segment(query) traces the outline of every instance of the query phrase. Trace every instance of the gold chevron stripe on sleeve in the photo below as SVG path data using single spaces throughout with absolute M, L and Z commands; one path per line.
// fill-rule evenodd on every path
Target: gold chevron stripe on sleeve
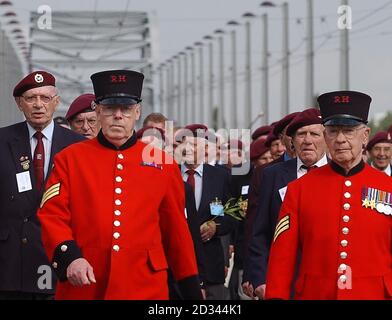
M 280 226 L 275 229 L 275 234 L 279 232 L 280 230 L 281 229 L 285 227 L 287 225 L 289 225 L 289 221 L 287 219 L 285 222 L 279 225 Z
M 275 242 L 279 235 L 283 233 L 285 231 L 289 229 L 289 224 L 286 225 L 282 228 L 276 233 L 275 233 L 273 242 Z
M 42 208 L 45 202 L 54 197 L 60 194 L 60 183 L 58 183 L 54 185 L 47 189 L 42 198 L 41 205 L 40 203 L 40 208 Z
M 281 219 L 277 225 L 275 231 L 273 241 L 274 243 L 275 241 L 279 235 L 290 228 L 290 224 L 289 215 L 287 215 Z
M 46 197 L 50 195 L 54 192 L 58 191 L 60 188 L 60 184 L 57 184 L 53 186 L 48 189 L 47 190 L 44 194 L 42 198 L 43 199 L 47 198 Z
M 285 223 L 285 222 L 289 220 L 289 215 L 287 215 L 282 218 L 281 219 L 276 226 L 275 230 L 279 229 L 281 225 Z

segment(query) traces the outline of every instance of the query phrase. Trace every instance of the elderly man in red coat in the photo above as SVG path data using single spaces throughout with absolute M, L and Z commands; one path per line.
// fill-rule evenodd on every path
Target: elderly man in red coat
M 186 299 L 199 299 L 201 295 L 193 244 L 187 225 L 184 212 L 184 188 L 179 169 L 172 158 L 159 149 L 154 149 L 154 157 L 144 152 L 146 145 L 137 140 L 134 129 L 135 121 L 139 119 L 143 74 L 125 70 L 115 70 L 96 73 L 92 76 L 97 106 L 96 111 L 102 127 L 97 137 L 65 150 L 55 158 L 53 172 L 48 181 L 38 214 L 42 227 L 42 236 L 46 252 L 54 267 L 60 280 L 56 294 L 57 299 L 168 299 L 167 270 L 169 265 Z
M 294 299 L 392 299 L 392 178 L 364 163 L 362 159 L 362 150 L 368 140 L 370 129 L 366 126 L 371 98 L 363 93 L 351 91 L 340 91 L 322 94 L 318 99 L 325 131 L 324 135 L 332 160 L 328 165 L 313 170 L 306 175 L 289 184 L 274 234 L 267 273 L 266 292 L 266 299 L 288 299 L 295 271 L 297 252 L 302 252 L 294 294 Z

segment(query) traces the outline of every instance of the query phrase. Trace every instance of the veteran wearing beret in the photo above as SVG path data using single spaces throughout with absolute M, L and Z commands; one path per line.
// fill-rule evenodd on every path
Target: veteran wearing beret
M 53 158 L 55 154 L 72 143 L 83 140 L 83 137 L 54 123 L 53 115 L 60 101 L 54 76 L 44 71 L 35 71 L 23 78 L 15 87 L 13 93 L 16 103 L 26 120 L 22 122 L 0 129 L 0 197 L 2 207 L 0 217 L 0 299 L 48 299 L 52 297 L 55 289 L 55 278 L 50 276 L 52 272 L 41 241 L 41 230 L 36 213 L 42 194 L 44 184 L 53 166 Z
M 100 126 L 95 110 L 95 95 L 86 93 L 79 96 L 72 102 L 69 108 L 65 117 L 69 123 L 72 130 L 84 136 L 89 139 L 96 137 L 99 131 Z
M 284 132 L 291 137 L 292 150 L 297 156 L 296 158 L 280 162 L 263 170 L 260 180 L 260 189 L 256 214 L 253 223 L 247 255 L 246 268 L 246 275 L 250 278 L 250 283 L 248 293 L 251 297 L 256 296 L 261 299 L 264 299 L 266 275 L 269 252 L 280 209 L 284 198 L 288 183 L 303 176 L 312 169 L 323 166 L 327 163 L 326 152 L 326 145 L 323 134 L 324 128 L 321 122 L 320 110 L 314 108 L 309 108 L 297 114 L 290 122 Z
M 370 140 L 366 147 L 366 149 L 369 155 L 372 167 L 373 167 L 385 173 L 389 176 L 392 176 L 391 171 L 392 167 L 391 163 L 392 157 L 392 140 L 388 132 L 382 131 L 375 134 Z
M 141 97 L 144 75 L 136 71 L 122 70 L 111 70 L 96 73 L 91 76 L 94 88 L 97 116 L 101 124 L 101 129 L 96 138 L 91 139 L 67 149 L 56 157 L 53 171 L 48 181 L 38 214 L 43 230 L 43 242 L 48 256 L 60 280 L 56 293 L 56 299 L 168 299 L 167 270 L 169 265 L 185 299 L 202 298 L 193 244 L 184 214 L 184 187 L 179 169 L 171 157 L 160 149 L 154 148 L 155 157 L 144 158 L 145 143 L 138 141 L 134 127 L 141 114 Z
M 273 238 L 267 272 L 266 291 L 266 299 L 290 299 L 291 284 L 295 280 L 295 299 L 343 300 L 348 299 L 392 299 L 392 293 L 392 195 L 392 181 L 390 177 L 366 164 L 362 161 L 362 151 L 368 140 L 370 131 L 367 122 L 371 98 L 364 93 L 353 91 L 336 91 L 323 94 L 318 98 L 323 123 L 325 127 L 324 135 L 331 157 L 331 163 L 311 172 L 289 184 L 280 212 Z M 301 252 L 297 279 L 294 280 L 297 252 Z

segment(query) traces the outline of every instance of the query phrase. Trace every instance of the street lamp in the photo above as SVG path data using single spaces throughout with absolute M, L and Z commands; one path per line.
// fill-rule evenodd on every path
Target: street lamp
M 207 120 L 207 126 L 211 126 L 212 124 L 212 114 L 214 106 L 213 91 L 214 80 L 213 65 L 214 67 L 213 60 L 213 41 L 212 43 L 213 38 L 208 35 L 202 38 L 207 41 L 208 41 L 209 55 L 209 77 L 208 86 L 209 92 L 208 97 L 208 107 L 205 113 L 205 116 Z
M 281 107 L 281 116 L 283 117 L 289 113 L 289 31 L 288 4 L 289 3 L 285 2 L 281 5 L 278 6 L 282 8 L 283 22 L 282 31 L 283 29 L 282 50 L 283 54 L 282 61 L 282 85 L 281 90 L 282 94 Z M 268 35 L 267 31 L 268 27 L 267 22 L 267 17 L 263 18 L 264 30 L 264 42 L 262 71 L 263 73 L 262 79 L 264 79 L 262 82 L 267 84 L 267 86 L 263 89 L 264 93 L 262 98 L 264 101 L 262 104 L 265 109 L 265 114 L 264 119 L 268 124 L 268 114 L 269 116 L 268 108 L 268 73 L 268 41 L 267 39 Z M 260 4 L 261 7 L 277 7 L 273 2 L 269 1 L 265 1 Z
M 183 114 L 185 113 L 183 109 L 182 98 L 182 90 L 186 86 L 182 85 L 182 73 L 181 56 L 184 55 L 184 52 L 179 52 L 178 56 L 177 57 L 177 84 L 177 121 L 178 121 L 180 125 L 185 125 L 183 118 Z
M 251 61 L 251 25 L 250 20 L 256 16 L 252 13 L 247 12 L 241 16 L 245 19 L 246 54 L 245 71 L 245 98 L 244 119 L 244 123 L 243 128 L 249 128 L 252 121 L 252 96 Z
M 204 112 L 205 108 L 204 99 L 204 72 L 203 67 L 204 69 L 203 54 L 203 43 L 201 42 L 195 42 L 194 45 L 199 48 L 199 106 L 200 110 L 197 123 L 198 122 L 204 123 L 206 122 L 205 115 L 206 113 Z
M 196 118 L 196 80 L 195 59 L 195 55 L 194 48 L 190 46 L 189 46 L 185 49 L 190 53 L 191 65 L 191 87 L 190 85 L 191 93 L 191 99 L 190 110 L 188 118 L 188 123 L 195 122 Z
M 276 6 L 273 2 L 269 1 L 264 1 L 259 5 L 262 7 L 276 7 Z
M 187 119 L 189 118 L 189 114 L 190 112 L 188 104 L 188 58 L 187 53 L 185 47 L 185 51 L 181 52 L 180 55 L 183 56 L 184 65 L 183 66 L 183 78 L 184 82 L 183 83 L 183 87 L 182 91 L 184 95 L 183 102 L 183 106 L 180 107 L 181 121 L 184 125 L 187 123 Z
M 164 97 L 164 81 L 163 76 L 164 78 L 163 71 L 164 73 L 165 64 L 163 63 L 161 63 L 158 68 L 159 78 L 159 94 L 160 112 L 161 112 L 166 115 L 167 115 L 167 108 L 165 108 Z
M 167 85 L 166 103 L 168 115 L 168 117 L 174 120 L 175 118 L 175 112 L 173 104 L 173 76 L 173 72 L 172 68 L 173 64 L 171 59 L 166 60 L 166 67 L 167 65 L 166 72 L 166 87 Z
M 225 124 L 224 117 L 225 112 L 224 111 L 225 107 L 224 90 L 224 80 L 225 82 L 224 75 L 224 38 L 223 38 L 225 33 L 222 29 L 218 29 L 213 32 L 217 35 L 218 35 L 219 51 L 219 104 L 217 112 L 217 129 L 223 128 Z
M 231 93 L 230 116 L 230 123 L 229 127 L 233 129 L 238 128 L 237 113 L 237 71 L 236 40 L 236 32 L 235 27 L 239 25 L 239 23 L 233 20 L 231 20 L 226 24 L 232 27 L 231 32 L 230 30 L 231 36 L 232 52 L 231 59 L 232 57 L 231 68 Z
M 9 11 L 5 13 L 1 16 L 8 17 L 15 17 L 16 15 L 16 13 L 12 11 Z
M 313 0 L 307 0 L 307 29 L 306 44 L 307 42 L 306 51 L 306 71 L 305 94 L 305 100 L 307 106 L 312 106 L 314 103 L 314 56 L 313 33 Z

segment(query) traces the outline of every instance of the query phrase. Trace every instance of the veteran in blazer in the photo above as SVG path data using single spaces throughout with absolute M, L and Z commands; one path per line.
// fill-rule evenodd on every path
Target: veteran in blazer
M 213 166 L 205 163 L 205 148 L 206 140 L 209 136 L 206 126 L 199 124 L 193 124 L 187 126 L 179 132 L 175 137 L 182 142 L 175 150 L 182 162 L 181 167 L 182 178 L 192 187 L 194 194 L 198 216 L 201 223 L 200 228 L 200 232 L 203 243 L 205 258 L 205 276 L 204 283 L 207 299 L 215 300 L 220 299 L 224 299 L 225 295 L 224 287 L 225 275 L 225 265 L 223 248 L 220 237 L 229 234 L 234 228 L 235 220 L 222 212 L 219 208 L 224 209 L 219 205 L 224 205 L 230 196 L 229 190 L 230 186 L 230 175 L 228 170 Z
M 41 229 L 36 214 L 37 209 L 41 200 L 43 185 L 52 168 L 54 155 L 69 145 L 85 139 L 83 137 L 54 123 L 53 115 L 59 103 L 59 98 L 55 84 L 55 78 L 50 74 L 44 71 L 37 71 L 28 75 L 16 85 L 13 94 L 18 107 L 24 114 L 26 121 L 6 127 L 0 129 L 0 201 L 2 205 L 0 212 L 0 299 L 46 299 L 53 296 L 56 283 L 55 277 L 46 278 L 45 283 L 39 283 L 44 269 L 48 277 L 51 272 L 50 264 L 45 254 L 41 239 Z
M 278 163 L 265 169 L 261 178 L 260 193 L 258 201 L 258 209 L 255 217 L 250 244 L 248 248 L 246 267 L 251 284 L 254 289 L 254 295 L 261 299 L 264 299 L 267 267 L 270 248 L 280 209 L 284 198 L 288 183 L 306 174 L 310 168 L 320 167 L 327 164 L 326 150 L 326 146 L 323 134 L 324 129 L 321 123 L 321 119 L 320 112 L 314 108 L 310 108 L 305 110 L 294 117 L 287 128 L 287 133 L 291 138 L 297 158 Z

